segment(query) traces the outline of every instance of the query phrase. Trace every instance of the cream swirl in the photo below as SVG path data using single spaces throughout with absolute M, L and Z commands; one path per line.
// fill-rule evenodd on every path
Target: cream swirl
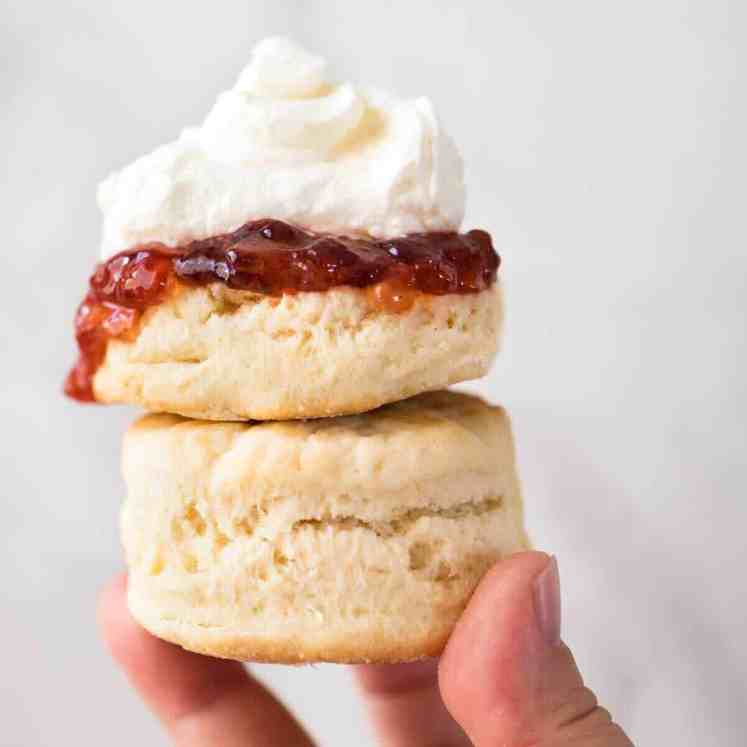
M 141 243 L 155 241 L 173 245 L 233 230 L 248 220 L 270 217 L 292 222 L 313 230 L 386 237 L 415 232 L 457 229 L 462 220 L 464 200 L 461 159 L 450 137 L 443 131 L 428 99 L 403 100 L 382 92 L 329 82 L 325 61 L 283 38 L 270 38 L 257 45 L 247 68 L 242 72 L 234 88 L 221 94 L 201 127 L 185 129 L 176 141 L 161 147 L 108 178 L 99 188 L 99 203 L 104 215 L 103 258 Z

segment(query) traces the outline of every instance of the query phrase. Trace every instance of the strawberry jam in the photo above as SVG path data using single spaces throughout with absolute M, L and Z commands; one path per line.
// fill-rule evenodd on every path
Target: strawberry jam
M 98 265 L 90 280 L 88 292 L 78 310 L 74 324 L 80 356 L 65 382 L 65 394 L 81 401 L 94 401 L 92 378 L 105 356 L 108 339 L 135 337 L 141 315 L 149 307 L 161 302 L 175 284 L 202 285 L 219 282 L 231 288 L 276 296 L 289 293 L 321 291 L 340 286 L 369 288 L 369 297 L 387 311 L 406 311 L 417 294 L 477 293 L 494 283 L 500 260 L 487 233 L 478 229 L 467 233 L 433 232 L 382 240 L 313 233 L 274 219 L 248 222 L 235 231 L 172 248 L 158 243 L 146 244 L 121 253 Z

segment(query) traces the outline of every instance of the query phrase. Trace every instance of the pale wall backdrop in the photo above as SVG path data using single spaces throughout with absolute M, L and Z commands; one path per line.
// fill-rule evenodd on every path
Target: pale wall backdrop
M 196 3 L 5 0 L 0 7 L 1 271 L 2 475 L 0 744 L 12 747 L 160 745 L 165 739 L 107 658 L 97 638 L 93 612 L 97 590 L 122 564 L 115 521 L 123 490 L 118 468 L 119 439 L 132 411 L 78 406 L 60 397 L 61 380 L 74 355 L 70 322 L 97 253 L 99 221 L 93 193 L 100 178 L 203 118 L 216 93 L 230 86 L 257 38 L 283 31 L 332 58 L 341 77 L 433 97 L 466 159 L 469 194 L 467 225 L 489 228 L 502 252 L 509 305 L 509 335 L 494 373 L 475 388 L 510 407 L 515 419 L 531 534 L 538 546 L 558 554 L 564 588 L 565 634 L 591 684 L 639 745 L 743 746 L 747 723 L 745 485 L 747 233 L 745 229 L 745 3 L 735 0 L 439 2 L 333 2 L 290 0 Z M 257 668 L 307 720 L 324 745 L 373 745 L 344 668 Z

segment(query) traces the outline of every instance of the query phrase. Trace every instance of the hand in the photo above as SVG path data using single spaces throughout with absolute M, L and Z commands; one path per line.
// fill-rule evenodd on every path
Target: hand
M 354 667 L 381 741 L 385 747 L 459 747 L 470 744 L 487 747 L 630 747 L 632 743 L 597 703 L 595 696 L 585 687 L 568 648 L 560 640 L 560 595 L 556 561 L 543 553 L 520 553 L 495 565 L 480 584 L 458 624 L 439 663 L 434 661 L 400 665 L 369 665 Z M 311 747 L 311 739 L 288 711 L 238 663 L 195 655 L 151 636 L 132 620 L 125 605 L 126 577 L 120 576 L 103 592 L 98 615 L 103 633 L 114 657 L 147 704 L 158 715 L 177 747 L 259 747 L 279 745 L 286 747 Z

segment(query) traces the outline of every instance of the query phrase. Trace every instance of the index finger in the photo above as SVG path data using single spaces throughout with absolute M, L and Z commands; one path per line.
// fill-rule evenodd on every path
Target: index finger
M 452 747 L 466 747 L 471 744 L 461 728 L 448 712 L 442 700 L 438 685 L 438 659 L 430 659 L 419 662 L 404 664 L 377 664 L 359 665 L 355 667 L 356 676 L 367 703 L 378 735 L 384 747 L 410 747 L 414 745 L 442 745 Z
M 114 658 L 143 699 L 164 725 L 177 747 L 256 747 L 275 744 L 291 747 L 312 747 L 312 741 L 300 725 L 282 704 L 262 685 L 250 676 L 240 663 L 212 658 L 192 653 L 154 637 L 136 623 L 129 613 L 126 603 L 126 574 L 121 574 L 103 590 L 99 604 L 98 617 L 103 636 Z

